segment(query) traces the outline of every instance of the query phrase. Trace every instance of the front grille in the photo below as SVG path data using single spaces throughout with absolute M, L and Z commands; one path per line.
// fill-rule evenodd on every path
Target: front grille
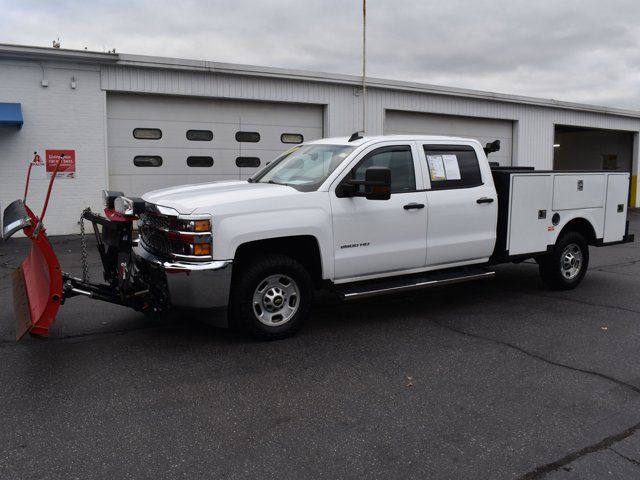
M 170 255 L 171 253 L 170 243 L 165 232 L 159 230 L 155 230 L 147 226 L 141 226 L 140 231 L 140 235 L 143 242 L 151 251 L 165 255 Z
M 141 239 L 149 250 L 155 253 L 170 256 L 172 252 L 171 243 L 168 236 L 168 230 L 170 225 L 170 221 L 169 217 L 149 214 L 141 214 L 140 219 L 139 230 Z
M 160 229 L 169 230 L 170 226 L 170 218 L 165 216 L 156 215 L 150 214 L 145 213 L 140 216 L 140 219 L 143 224 L 153 228 Z

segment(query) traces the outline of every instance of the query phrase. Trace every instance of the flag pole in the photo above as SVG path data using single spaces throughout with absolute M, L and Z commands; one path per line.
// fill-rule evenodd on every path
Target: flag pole
M 366 130 L 366 85 L 366 0 L 363 0 L 362 9 L 362 116 L 363 122 L 362 126 L 363 134 L 365 134 Z

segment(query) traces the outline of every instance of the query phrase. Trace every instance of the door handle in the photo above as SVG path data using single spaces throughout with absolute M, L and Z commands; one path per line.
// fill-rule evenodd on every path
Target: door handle
M 416 203 L 411 203 L 404 205 L 404 207 L 403 207 L 405 210 L 420 209 L 424 208 L 425 206 L 424 204 Z
M 479 204 L 486 204 L 493 203 L 495 199 L 487 197 L 483 197 L 477 200 L 478 205 Z

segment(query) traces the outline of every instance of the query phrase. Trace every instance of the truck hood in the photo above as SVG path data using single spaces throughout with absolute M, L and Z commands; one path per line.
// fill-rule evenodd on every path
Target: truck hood
M 231 203 L 265 199 L 282 196 L 288 196 L 301 193 L 289 186 L 263 183 L 249 183 L 245 181 L 220 181 L 207 183 L 178 186 L 152 191 L 144 194 L 142 198 L 147 202 L 176 210 L 179 214 L 190 214 L 200 207 L 204 207 Z

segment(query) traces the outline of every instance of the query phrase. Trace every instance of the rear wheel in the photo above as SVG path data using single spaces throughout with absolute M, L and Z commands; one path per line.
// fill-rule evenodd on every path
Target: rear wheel
M 297 330 L 308 315 L 313 295 L 313 282 L 307 270 L 296 260 L 286 255 L 273 254 L 239 268 L 238 272 L 233 272 L 236 278 L 231 296 L 230 314 L 231 324 L 233 328 L 263 339 L 275 339 L 289 336 Z
M 557 290 L 567 290 L 572 289 L 581 283 L 587 271 L 589 260 L 589 254 L 587 242 L 581 234 L 577 232 L 568 232 L 559 238 L 551 254 L 538 259 L 540 275 L 543 281 L 551 288 Z

